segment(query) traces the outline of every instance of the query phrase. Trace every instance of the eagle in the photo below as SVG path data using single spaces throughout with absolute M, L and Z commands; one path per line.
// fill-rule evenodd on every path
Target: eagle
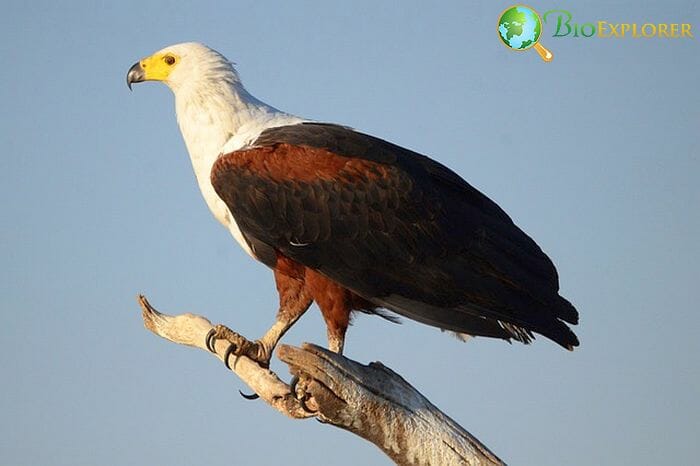
M 464 337 L 479 336 L 530 343 L 538 333 L 572 351 L 580 342 L 567 324 L 578 324 L 578 312 L 568 300 L 559 295 L 559 280 L 555 266 L 539 246 L 496 204 L 453 171 L 431 158 L 346 126 L 314 121 L 283 112 L 255 98 L 246 90 L 231 62 L 218 52 L 200 43 L 185 43 L 169 46 L 137 62 L 127 71 L 127 86 L 144 81 L 162 81 L 173 91 L 178 124 L 186 145 L 200 190 L 214 217 L 225 226 L 248 255 L 272 269 L 280 299 L 275 322 L 260 340 L 241 342 L 242 337 L 220 325 L 212 337 L 231 340 L 234 354 L 243 354 L 267 366 L 276 343 L 315 301 L 326 323 L 329 349 L 341 354 L 353 312 L 362 312 L 396 320 L 396 314 Z

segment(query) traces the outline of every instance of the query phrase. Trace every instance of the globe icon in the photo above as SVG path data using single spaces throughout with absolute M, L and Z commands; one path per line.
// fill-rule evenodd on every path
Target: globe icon
M 543 60 L 548 61 L 552 60 L 552 54 L 538 42 L 542 31 L 542 23 L 540 18 L 536 11 L 529 7 L 522 5 L 515 5 L 506 9 L 499 18 L 498 23 L 498 30 L 499 36 L 505 45 L 510 48 L 517 51 L 522 51 L 534 47 L 541 56 Z

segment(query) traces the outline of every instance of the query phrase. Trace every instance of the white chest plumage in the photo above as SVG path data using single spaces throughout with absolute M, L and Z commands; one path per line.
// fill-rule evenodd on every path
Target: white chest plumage
M 210 210 L 216 219 L 225 226 L 240 245 L 250 256 L 256 258 L 235 220 L 235 213 L 230 212 L 227 206 L 216 193 L 210 181 L 211 168 L 220 155 L 232 152 L 251 144 L 267 128 L 299 123 L 302 119 L 279 111 L 258 101 L 246 94 L 237 93 L 229 95 L 199 93 L 195 95 L 176 95 L 176 105 L 179 125 L 188 150 L 200 190 Z M 251 100 L 244 99 L 247 95 Z

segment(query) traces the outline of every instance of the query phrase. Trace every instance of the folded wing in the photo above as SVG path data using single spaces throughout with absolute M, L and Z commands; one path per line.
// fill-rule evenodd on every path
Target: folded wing
M 576 324 L 579 317 L 574 307 L 560 295 L 556 268 L 534 241 L 514 224 L 504 211 L 448 168 L 424 156 L 382 140 L 337 125 L 307 123 L 268 129 L 249 147 L 222 156 L 212 168 L 212 185 L 231 211 L 245 237 L 262 258 L 279 253 L 316 270 L 378 306 L 427 324 L 456 332 L 529 342 L 537 332 L 572 350 L 579 340 L 565 323 Z

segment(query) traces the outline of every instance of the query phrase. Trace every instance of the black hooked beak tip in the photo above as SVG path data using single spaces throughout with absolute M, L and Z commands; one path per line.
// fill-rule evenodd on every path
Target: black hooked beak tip
M 127 85 L 130 90 L 132 90 L 132 83 L 137 83 L 145 81 L 145 73 L 139 61 L 130 68 L 127 74 L 126 79 Z

